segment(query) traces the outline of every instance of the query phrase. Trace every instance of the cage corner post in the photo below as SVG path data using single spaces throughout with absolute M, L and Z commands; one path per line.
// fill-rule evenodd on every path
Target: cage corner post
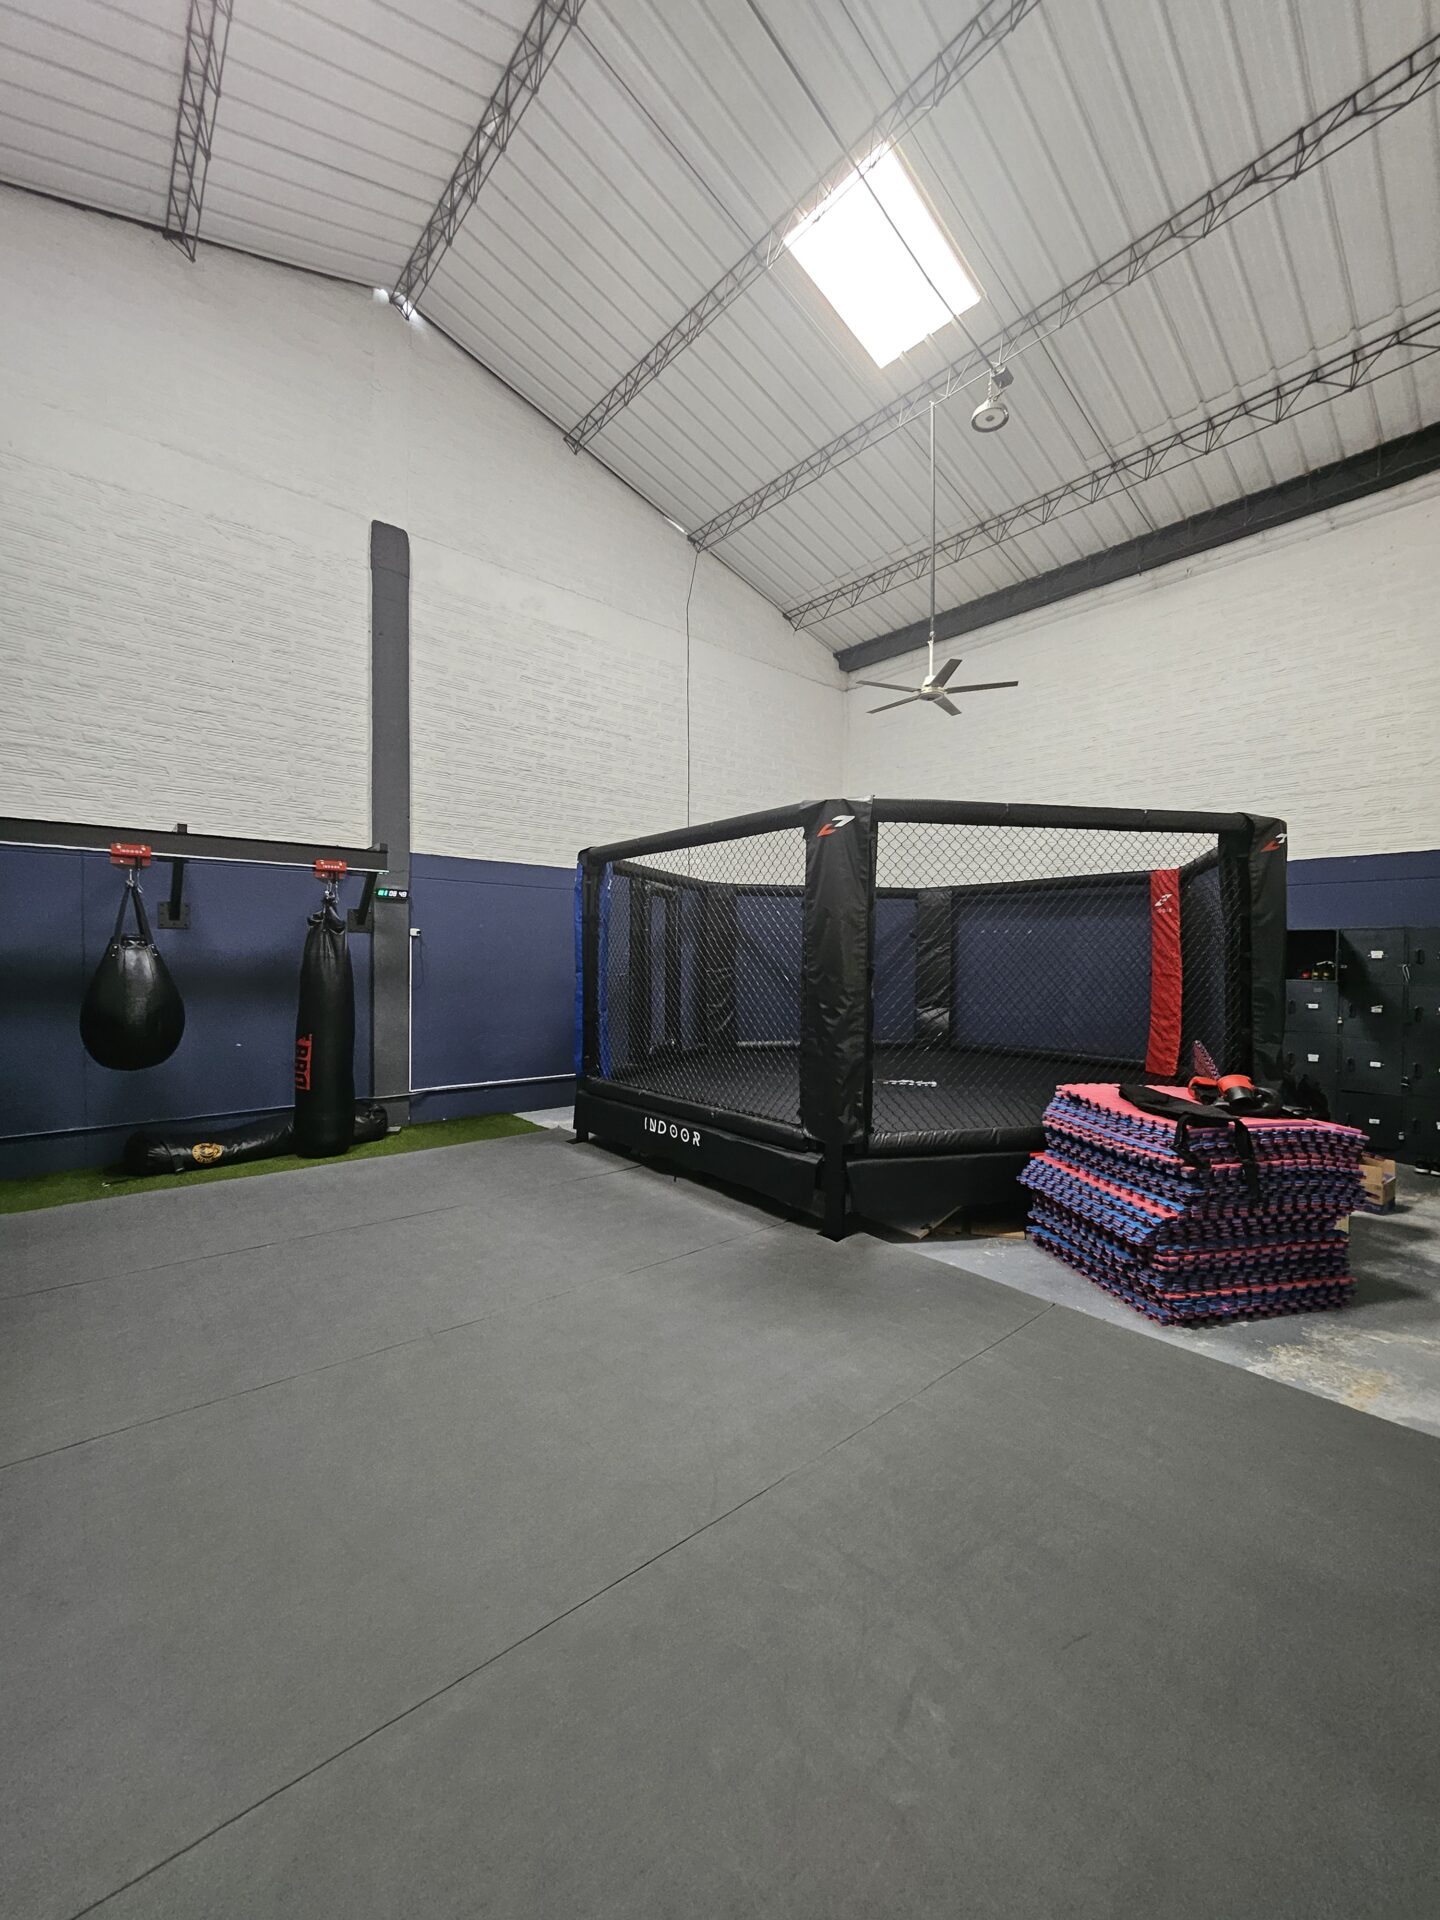
M 847 1153 L 864 1142 L 868 1099 L 870 1038 L 870 984 L 874 864 L 871 804 L 831 799 L 812 809 L 806 823 L 800 1096 L 801 1126 L 821 1147 L 822 1232 L 833 1241 L 845 1237 L 848 1211 Z
M 575 1143 L 585 1143 L 591 1136 L 584 1104 L 589 1077 L 600 1070 L 599 1020 L 600 916 L 600 893 L 604 870 L 591 859 L 587 849 L 578 856 L 575 886 L 575 958 L 576 962 L 575 1101 L 572 1131 Z
M 1249 999 L 1251 1055 L 1250 1073 L 1265 1082 L 1278 1082 L 1281 1074 L 1285 1009 L 1285 952 L 1287 925 L 1287 822 L 1273 817 L 1246 815 L 1250 828 L 1247 848 Z

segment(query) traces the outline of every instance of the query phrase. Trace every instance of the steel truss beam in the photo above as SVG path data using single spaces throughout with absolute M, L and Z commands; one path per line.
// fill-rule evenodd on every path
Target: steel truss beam
M 710 548 L 835 468 L 884 439 L 937 403 L 986 375 L 990 365 L 1008 361 L 1151 272 L 1440 84 L 1440 38 L 1437 34 L 1298 129 L 977 347 L 968 349 L 939 374 L 907 391 L 693 530 L 689 539 L 700 549 Z
M 1234 402 L 1146 446 L 1114 458 L 1074 480 L 974 524 L 937 543 L 936 566 L 953 565 L 978 547 L 992 547 L 1206 455 L 1210 452 L 1374 382 L 1386 374 L 1440 352 L 1440 309 L 1439 305 L 1420 318 L 1387 331 L 1249 397 Z M 806 627 L 925 576 L 932 562 L 928 545 L 822 593 L 785 612 L 795 627 Z
M 787 234 L 857 165 L 878 146 L 899 139 L 957 85 L 1039 4 L 1039 0 L 987 0 L 964 28 L 856 141 L 841 162 L 831 169 L 645 353 L 566 435 L 567 444 L 577 452 L 591 440 L 781 256 Z
M 539 0 L 521 39 L 451 177 L 391 291 L 391 302 L 406 314 L 415 307 L 443 255 L 453 241 L 582 8 L 585 0 Z
M 196 255 L 204 190 L 210 157 L 233 0 L 190 0 L 184 61 L 164 227 L 165 234 L 193 261 Z
M 960 604 L 937 615 L 935 639 L 948 642 L 984 628 L 1206 552 L 1321 511 L 1330 510 L 1440 469 L 1440 428 L 1437 424 L 1197 514 Z M 926 648 L 929 621 L 923 619 L 840 650 L 835 657 L 842 671 L 855 672 Z

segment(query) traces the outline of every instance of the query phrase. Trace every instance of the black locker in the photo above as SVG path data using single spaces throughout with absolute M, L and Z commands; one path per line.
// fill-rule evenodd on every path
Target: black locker
M 1334 1029 L 1338 1015 L 1338 987 L 1333 981 L 1291 979 L 1286 982 L 1285 1031 L 1287 1035 Z
M 1407 1079 L 1415 1078 L 1423 1071 L 1432 1077 L 1440 1072 L 1440 1000 L 1432 997 L 1421 998 L 1413 992 L 1404 1017 L 1402 1032 L 1402 1055 Z
M 1403 1000 L 1407 951 L 1405 928 L 1356 928 L 1341 930 L 1339 937 L 1339 981 L 1342 998 L 1352 1001 L 1383 1001 L 1398 1004 Z
M 1440 1166 L 1440 1098 L 1433 1097 L 1428 1100 L 1407 1102 L 1405 1113 L 1405 1150 L 1407 1158 L 1420 1165 Z
M 1405 1002 L 1401 993 L 1382 995 L 1373 992 L 1361 998 L 1342 997 L 1340 1004 L 1340 1026 L 1342 1051 L 1359 1052 L 1368 1050 L 1399 1055 L 1404 1032 Z
M 1332 1095 L 1339 1085 L 1339 1067 L 1337 1038 L 1333 1031 L 1327 1034 L 1289 1034 L 1285 1036 L 1282 1063 L 1286 1075 L 1293 1078 L 1314 1080 Z
M 1440 928 L 1412 928 L 1407 930 L 1406 993 L 1402 1039 L 1402 1065 L 1407 1095 L 1425 1105 L 1440 1101 Z
M 1376 1153 L 1393 1154 L 1405 1146 L 1405 1119 L 1404 1104 L 1399 1095 L 1369 1096 L 1347 1092 L 1342 1093 L 1336 1118 L 1346 1125 L 1362 1129 L 1369 1135 L 1371 1147 Z
M 1428 997 L 1434 1001 L 1440 1001 L 1440 928 L 1410 928 L 1406 930 L 1406 962 L 1408 978 L 1412 994 L 1418 989 L 1423 997 Z
M 1403 1088 L 1400 1037 L 1397 1027 L 1393 1040 L 1383 1043 L 1368 1039 L 1362 1035 L 1342 1030 L 1340 1050 L 1340 1084 L 1347 1093 L 1399 1096 Z

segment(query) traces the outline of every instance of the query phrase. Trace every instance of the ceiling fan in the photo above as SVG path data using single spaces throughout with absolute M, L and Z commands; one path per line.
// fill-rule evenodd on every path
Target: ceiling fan
M 953 686 L 949 683 L 962 657 L 950 657 L 937 672 L 935 664 L 936 572 L 935 404 L 930 403 L 930 471 L 931 493 L 930 609 L 928 641 L 928 671 L 918 689 L 893 683 L 864 679 L 857 681 L 859 685 L 902 693 L 905 697 L 868 710 L 875 714 L 914 702 L 927 702 L 937 705 L 948 715 L 955 716 L 962 711 L 952 700 L 951 695 L 1015 687 L 1020 683 L 1014 680 Z
M 952 656 L 936 673 L 932 638 L 930 644 L 930 670 L 918 690 L 876 680 L 859 680 L 859 685 L 904 693 L 905 697 L 869 710 L 873 715 L 916 701 L 927 701 L 938 705 L 949 715 L 958 715 L 962 710 L 953 703 L 951 695 L 1019 686 L 1017 680 L 950 686 L 951 677 L 962 659 Z

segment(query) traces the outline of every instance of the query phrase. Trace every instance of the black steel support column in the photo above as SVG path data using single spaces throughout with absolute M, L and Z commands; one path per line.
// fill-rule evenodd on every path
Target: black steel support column
M 372 521 L 370 548 L 372 628 L 371 633 L 371 836 L 387 844 L 389 863 L 385 884 L 408 894 L 410 883 L 410 723 L 409 544 L 405 530 Z M 387 1094 L 407 1093 L 384 1101 L 393 1123 L 409 1121 L 410 1055 L 410 900 L 376 897 L 372 905 L 372 1050 L 374 1087 Z

